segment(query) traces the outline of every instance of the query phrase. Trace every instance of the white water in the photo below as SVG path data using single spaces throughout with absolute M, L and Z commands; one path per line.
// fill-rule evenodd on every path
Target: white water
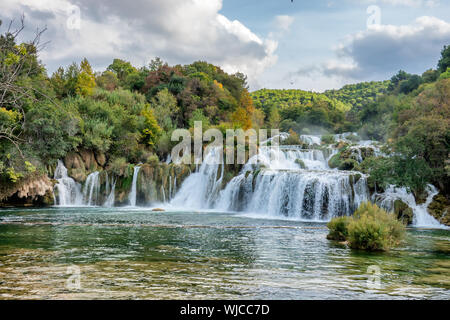
M 115 197 L 115 191 L 116 181 L 113 181 L 112 184 L 111 190 L 104 204 L 105 207 L 114 207 Z
M 369 194 L 365 176 L 355 172 L 330 170 L 327 163 L 327 158 L 322 150 L 303 150 L 296 146 L 284 146 L 280 148 L 260 147 L 257 155 L 249 159 L 238 176 L 234 177 L 220 193 L 219 191 L 222 184 L 223 168 L 219 177 L 219 164 L 209 165 L 207 159 L 217 157 L 215 150 L 207 155 L 204 163 L 199 167 L 198 171 L 192 174 L 185 180 L 175 198 L 171 201 L 171 205 L 195 210 L 204 209 L 211 209 L 257 213 L 265 215 L 323 221 L 335 216 L 343 215 L 352 213 L 362 201 L 368 200 Z M 360 177 L 356 183 L 352 182 L 350 177 L 356 175 Z
M 198 170 L 190 175 L 183 183 L 179 191 L 171 202 L 172 206 L 197 209 L 207 209 L 211 207 L 221 187 L 223 175 L 223 165 L 220 165 L 221 162 L 221 154 L 218 149 L 212 149 L 211 152 L 206 155 L 204 160 Z M 220 175 L 218 175 L 219 167 L 220 166 L 222 167 Z
M 134 168 L 132 184 L 131 190 L 129 196 L 129 202 L 130 206 L 134 207 L 136 206 L 137 190 L 137 181 L 138 175 L 140 168 L 139 166 L 135 166 Z
M 413 210 L 414 215 L 413 222 L 413 226 L 417 227 L 444 228 L 448 228 L 443 225 L 428 213 L 427 209 L 435 195 L 438 195 L 438 190 L 432 185 L 428 185 L 427 188 L 428 195 L 424 204 L 417 205 L 414 195 L 404 187 L 398 187 L 391 185 L 381 194 L 376 194 L 372 197 L 379 205 L 388 211 L 394 211 L 394 202 L 397 200 L 401 200 Z
M 83 190 L 84 202 L 84 204 L 90 206 L 97 205 L 99 201 L 100 191 L 100 185 L 99 172 L 97 171 L 92 173 L 87 177 Z
M 58 159 L 58 163 L 54 175 L 54 179 L 56 179 L 58 183 L 55 186 L 55 204 L 61 206 L 78 206 L 83 204 L 83 196 L 81 192 L 81 185 L 79 184 L 73 179 L 68 176 L 68 172 L 62 161 Z

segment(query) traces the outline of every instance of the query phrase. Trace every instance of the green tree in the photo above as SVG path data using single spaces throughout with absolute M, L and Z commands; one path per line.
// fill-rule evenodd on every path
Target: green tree
M 147 107 L 142 111 L 142 115 L 145 119 L 145 127 L 143 130 L 144 139 L 147 144 L 152 147 L 158 142 L 158 138 L 159 138 L 162 132 L 162 130 L 158 124 L 156 119 L 153 113 L 153 109 L 149 107 Z
M 87 59 L 85 58 L 81 61 L 80 68 L 80 72 L 77 79 L 76 89 L 76 93 L 79 94 L 83 96 L 87 96 L 92 95 L 94 89 L 96 84 L 95 81 L 95 77 L 91 67 Z
M 450 66 L 450 45 L 446 46 L 445 45 L 443 49 L 441 52 L 441 58 L 438 63 L 438 70 L 440 73 L 444 73 Z
M 165 88 L 157 93 L 157 94 L 152 100 L 151 105 L 154 111 L 154 114 L 159 124 L 164 130 L 169 131 L 173 130 L 177 122 L 177 118 L 179 113 L 179 109 L 176 98 L 171 94 L 167 88 Z
M 133 67 L 130 62 L 125 61 L 120 59 L 114 59 L 112 64 L 110 64 L 107 68 L 107 70 L 115 73 L 120 81 L 123 82 L 125 81 L 128 75 L 132 73 L 137 72 L 136 68 Z

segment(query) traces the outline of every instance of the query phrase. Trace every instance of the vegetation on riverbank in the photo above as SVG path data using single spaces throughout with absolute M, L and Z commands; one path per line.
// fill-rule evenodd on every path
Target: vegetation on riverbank
M 330 231 L 327 238 L 331 240 L 346 241 L 351 248 L 372 251 L 388 251 L 389 249 L 399 245 L 403 238 L 405 233 L 405 225 L 397 219 L 393 213 L 389 213 L 370 202 L 366 202 L 361 204 L 358 209 L 354 212 L 353 216 L 347 217 L 341 217 L 333 218 L 327 225 Z

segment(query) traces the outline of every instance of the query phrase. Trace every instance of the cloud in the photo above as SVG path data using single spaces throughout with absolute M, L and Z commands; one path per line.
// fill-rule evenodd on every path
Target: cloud
M 443 46 L 450 44 L 450 24 L 435 17 L 424 16 L 416 19 L 413 24 L 400 26 L 388 25 L 373 25 L 367 30 L 351 35 L 335 48 L 336 58 L 325 63 L 322 67 L 323 73 L 330 76 L 334 75 L 359 79 L 376 76 L 384 76 L 403 69 L 409 72 L 420 73 L 431 67 L 435 67 L 439 58 L 440 52 Z
M 2 0 L 0 7 L 0 19 L 7 20 L 25 13 L 27 26 L 48 26 L 45 38 L 51 40 L 50 45 L 41 53 L 41 57 L 50 70 L 54 70 L 57 66 L 79 60 L 86 56 L 97 69 L 107 67 L 115 57 L 129 60 L 136 65 L 144 65 L 157 55 L 172 64 L 181 64 L 190 63 L 196 60 L 204 60 L 221 66 L 228 72 L 245 72 L 249 77 L 250 82 L 255 80 L 265 69 L 276 62 L 277 41 L 270 38 L 263 39 L 237 20 L 230 20 L 219 12 L 222 7 L 222 0 L 156 0 L 148 1 L 142 0 L 126 1 L 118 0 L 100 1 L 78 0 Z M 70 9 L 74 4 L 80 8 L 80 30 L 67 28 L 67 21 L 71 14 Z
M 294 17 L 286 15 L 278 15 L 277 17 L 276 15 L 274 22 L 276 26 L 279 30 L 287 32 L 288 30 L 289 32 L 290 27 L 294 21 Z
M 439 5 L 440 4 L 440 0 L 366 0 L 362 2 L 364 3 L 371 4 L 387 4 L 395 6 L 401 6 L 414 7 L 416 8 L 425 6 L 426 7 L 435 7 Z M 359 4 L 362 1 L 358 1 Z

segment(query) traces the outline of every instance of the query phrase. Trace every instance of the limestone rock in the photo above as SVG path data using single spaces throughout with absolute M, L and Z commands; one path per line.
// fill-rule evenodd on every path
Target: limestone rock
M 434 197 L 432 202 L 431 203 L 428 207 L 428 212 L 439 221 L 439 222 L 448 226 L 450 226 L 450 200 L 442 194 L 439 194 Z
M 91 172 L 99 170 L 98 169 L 98 165 L 93 152 L 91 151 L 85 150 L 81 150 L 80 153 L 81 157 L 83 160 L 85 167 L 86 170 Z
M 414 215 L 413 212 L 412 208 L 411 208 L 405 203 L 401 200 L 395 200 L 394 205 L 394 212 L 398 220 L 405 222 L 407 225 L 412 224 Z

